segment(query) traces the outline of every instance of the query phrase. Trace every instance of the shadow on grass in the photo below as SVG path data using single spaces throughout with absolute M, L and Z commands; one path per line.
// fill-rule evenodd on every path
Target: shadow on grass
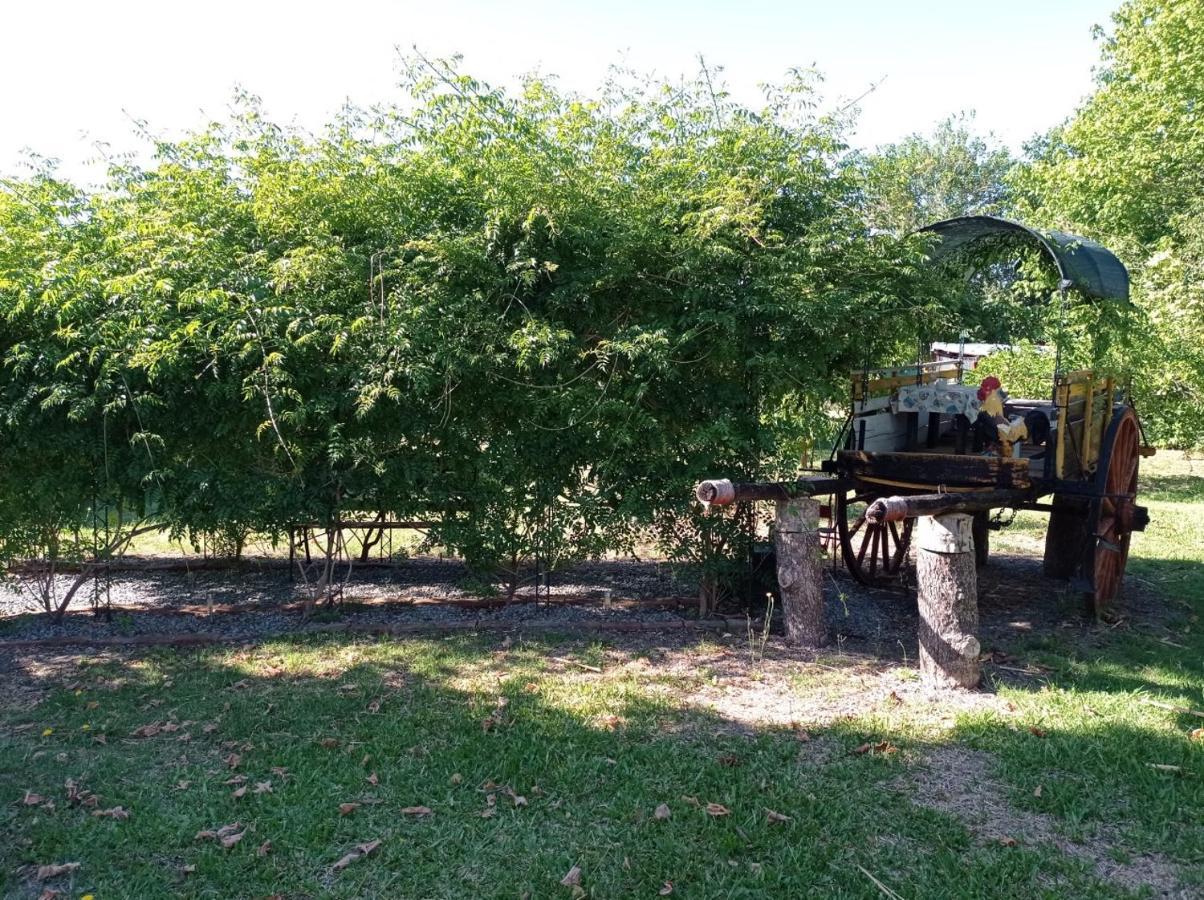
M 982 839 L 953 817 L 912 803 L 902 778 L 944 741 L 899 721 L 849 718 L 808 730 L 808 741 L 791 729 L 749 728 L 710 711 L 682 708 L 670 685 L 631 676 L 602 677 L 553 659 L 583 648 L 543 641 L 503 649 L 495 640 L 366 641 L 323 639 L 272 642 L 256 648 L 102 658 L 76 672 L 25 671 L 47 694 L 35 710 L 14 716 L 0 740 L 0 793 L 19 799 L 27 789 L 55 799 L 56 809 L 12 804 L 0 811 L 6 895 L 23 896 L 19 866 L 80 860 L 69 887 L 103 896 L 243 896 L 570 897 L 558 881 L 576 864 L 591 896 L 656 896 L 670 881 L 675 896 L 880 896 L 864 869 L 907 897 L 1014 897 L 1048 892 L 1129 896 L 1098 879 L 1092 865 L 1041 845 L 1008 847 Z M 1049 813 L 1087 832 L 1125 820 L 1133 829 L 1131 849 L 1149 850 L 1157 831 L 1178 863 L 1198 867 L 1202 833 L 1193 813 L 1202 806 L 1200 761 L 1164 733 L 1102 718 L 1093 728 L 1048 726 L 1041 737 L 997 714 L 963 720 L 954 735 L 993 755 L 1019 809 Z M 96 817 L 64 803 L 62 783 L 68 776 L 101 795 L 101 808 L 121 805 L 132 812 L 125 822 Z M 235 821 L 247 826 L 246 838 L 229 851 L 193 835 Z M 375 853 L 336 873 L 330 866 L 357 843 L 382 839 Z M 1144 763 L 1150 756 L 1182 766 L 1195 777 L 1158 777 Z M 149 738 L 130 737 L 132 730 L 152 722 L 176 725 Z M 401 809 L 422 805 L 434 810 L 430 817 L 404 815 Z M 1031 797 L 1032 778 L 1049 786 L 1040 799 Z M 672 809 L 668 821 L 652 815 L 661 802 Z M 360 803 L 349 815 L 339 815 L 340 803 Z M 242 776 L 252 791 L 234 798 Z M 790 817 L 775 825 L 766 810 Z
M 1200 474 L 1159 474 L 1153 475 L 1144 473 L 1140 476 L 1139 495 L 1145 499 L 1170 502 L 1198 502 L 1204 499 L 1204 463 L 1197 463 Z

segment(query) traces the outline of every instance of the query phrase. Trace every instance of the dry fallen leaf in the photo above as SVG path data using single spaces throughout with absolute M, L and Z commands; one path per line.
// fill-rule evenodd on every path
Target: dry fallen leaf
M 892 690 L 889 695 L 888 699 L 892 704 L 896 705 L 900 705 L 903 703 L 903 699 L 899 696 L 897 692 Z
M 730 810 L 721 804 L 711 802 L 706 804 L 705 810 L 709 816 L 716 817 L 725 816 L 730 814 Z
M 420 817 L 429 816 L 433 814 L 433 810 L 427 806 L 420 805 L 416 806 L 405 807 L 401 810 L 402 814 L 411 816 Z
M 257 856 L 262 857 L 266 856 L 272 851 L 272 845 L 270 839 L 260 845 L 257 850 Z
M 241 762 L 242 756 L 237 753 L 231 753 L 223 759 L 224 763 L 231 769 L 236 768 Z
M 33 806 L 44 802 L 45 798 L 39 794 L 26 790 L 22 803 L 26 806 Z
M 451 774 L 449 781 L 453 785 L 457 785 L 461 784 L 463 780 L 463 776 L 459 772 Z
M 96 710 L 99 706 L 99 702 L 94 700 L 87 702 L 85 706 L 86 710 Z
M 232 792 L 231 796 L 236 799 L 241 798 L 246 795 L 247 791 L 247 787 L 244 785 L 238 787 Z
M 662 886 L 658 891 L 658 895 L 663 896 L 669 895 L 673 893 L 673 883 L 670 881 L 665 881 Z
M 224 784 L 229 785 L 237 785 L 244 784 L 248 781 L 247 776 L 240 774 L 233 776 L 225 781 Z
M 96 810 L 91 814 L 95 817 L 104 817 L 111 818 L 115 820 L 123 820 L 128 819 L 130 815 L 129 811 L 120 806 L 116 806 L 109 809 L 103 810 Z
M 742 760 L 738 755 L 729 753 L 718 756 L 718 762 L 722 765 L 728 767 L 737 767 L 742 765 Z
M 271 773 L 280 777 L 285 778 L 289 777 L 289 772 L 285 767 L 277 766 L 273 766 L 270 770 Z
M 1038 784 L 1035 788 L 1033 792 L 1033 797 L 1041 798 L 1043 790 L 1042 785 Z
M 1036 726 L 1030 726 L 1028 730 L 1032 734 L 1037 737 L 1042 738 L 1047 737 L 1047 732 L 1044 730 Z
M 852 752 L 859 755 L 868 753 L 871 749 L 871 745 L 868 743 L 863 743 L 854 749 Z
M 581 879 L 581 870 L 578 865 L 574 865 L 560 881 L 560 884 L 567 887 L 572 887 L 580 885 Z
M 334 870 L 342 870 L 357 860 L 368 855 L 378 848 L 381 843 L 379 839 L 357 845 L 354 850 L 346 854 L 333 864 Z
M 139 727 L 131 731 L 131 736 L 135 737 L 146 738 L 152 737 L 160 732 L 161 726 L 157 723 L 150 723 Z
M 791 817 L 782 814 L 770 809 L 766 809 L 767 821 L 771 823 L 782 823 L 791 821 Z
M 256 782 L 254 789 L 254 793 L 258 794 L 274 792 L 271 781 L 264 781 L 262 782 Z
M 339 804 L 339 810 L 340 816 L 347 816 L 359 808 L 360 804 L 357 802 L 346 802 Z
M 1204 741 L 1204 727 L 1200 727 L 1192 730 L 1189 735 L 1189 739 L 1193 741 Z
M 327 737 L 329 738 L 324 738 L 319 741 L 320 746 L 326 749 L 335 749 L 339 744 L 339 739 Z
M 681 799 L 684 802 L 695 807 L 701 807 L 700 801 L 695 797 L 687 795 L 683 795 Z
M 669 806 L 665 803 L 661 803 L 654 809 L 654 818 L 657 820 L 668 820 L 671 816 L 671 811 Z
M 1000 837 L 999 842 L 1001 846 L 1008 847 L 1013 847 L 1017 846 L 1017 841 L 1013 838 L 1004 836 L 1006 837 Z
M 219 830 L 219 839 L 222 845 L 225 849 L 229 849 L 233 847 L 242 840 L 245 835 L 245 831 L 241 831 L 223 836 L 222 837 Z
M 52 879 L 77 870 L 81 864 L 77 862 L 70 863 L 43 865 L 38 867 L 36 874 L 36 880 L 42 881 Z

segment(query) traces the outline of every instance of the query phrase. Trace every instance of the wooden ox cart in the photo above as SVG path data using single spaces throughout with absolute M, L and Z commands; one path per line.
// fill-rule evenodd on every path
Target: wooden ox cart
M 838 543 L 845 565 L 854 578 L 866 584 L 890 584 L 905 571 L 915 517 L 950 512 L 974 512 L 976 546 L 980 561 L 985 561 L 989 510 L 1003 508 L 1037 510 L 1051 514 L 1045 547 L 1045 572 L 1049 576 L 1071 580 L 1087 596 L 1097 613 L 1103 613 L 1117 594 L 1123 578 L 1132 532 L 1144 529 L 1149 517 L 1137 501 L 1139 458 L 1151 455 L 1130 398 L 1113 375 L 1095 371 L 1062 371 L 1060 346 L 1051 356 L 1052 385 L 1047 398 L 1012 399 L 984 385 L 964 385 L 965 363 L 959 358 L 851 373 L 849 417 L 830 459 L 823 464 L 824 475 L 785 484 L 761 485 L 702 482 L 698 498 L 717 503 L 807 495 L 831 495 L 829 537 Z M 1104 246 L 1060 233 L 1043 234 L 1006 220 L 982 216 L 953 219 L 928 227 L 942 239 L 935 253 L 939 258 L 984 238 L 1017 236 L 1034 244 L 1057 267 L 1062 306 L 1075 297 L 1094 302 L 1128 302 L 1128 275 L 1123 265 Z

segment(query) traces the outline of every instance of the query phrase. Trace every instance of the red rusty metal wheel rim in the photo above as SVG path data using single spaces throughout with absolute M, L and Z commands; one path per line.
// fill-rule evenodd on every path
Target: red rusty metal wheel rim
M 1141 438 L 1137 416 L 1129 406 L 1117 410 L 1107 433 L 1096 477 L 1097 496 L 1092 500 L 1089 523 L 1089 556 L 1086 561 L 1091 581 L 1090 598 L 1097 616 L 1105 617 L 1121 588 L 1129 550 L 1138 485 Z
M 897 583 L 906 564 L 914 519 L 873 525 L 865 520 L 865 510 L 878 496 L 875 492 L 853 492 L 835 494 L 834 518 L 845 565 L 852 576 L 860 583 L 872 586 L 884 586 Z

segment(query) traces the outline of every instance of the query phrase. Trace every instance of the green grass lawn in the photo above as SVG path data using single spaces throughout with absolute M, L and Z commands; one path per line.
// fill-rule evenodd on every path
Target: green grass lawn
M 47 887 L 67 897 L 657 897 L 1103 897 L 1204 895 L 1204 760 L 1203 719 L 1150 704 L 1204 708 L 1204 523 L 1204 484 L 1182 457 L 1147 464 L 1144 487 L 1154 524 L 1134 542 L 1133 584 L 1162 605 L 1156 621 L 1130 616 L 1114 627 L 1078 623 L 1016 636 L 1007 646 L 1007 668 L 988 667 L 992 689 L 978 698 L 924 702 L 911 664 L 840 652 L 810 662 L 773 643 L 759 662 L 743 636 L 661 651 L 652 638 L 612 645 L 580 639 L 281 640 L 254 647 L 13 660 L 0 716 L 0 895 L 35 898 Z M 740 715 L 733 704 L 696 702 L 737 688 L 744 697 L 777 697 L 761 722 Z M 1025 518 L 994 541 L 997 549 L 1031 551 L 1038 533 Z M 37 866 L 66 863 L 79 868 L 38 883 Z M 202 834 L 235 824 L 233 846 Z M 576 866 L 579 886 L 559 883 Z

